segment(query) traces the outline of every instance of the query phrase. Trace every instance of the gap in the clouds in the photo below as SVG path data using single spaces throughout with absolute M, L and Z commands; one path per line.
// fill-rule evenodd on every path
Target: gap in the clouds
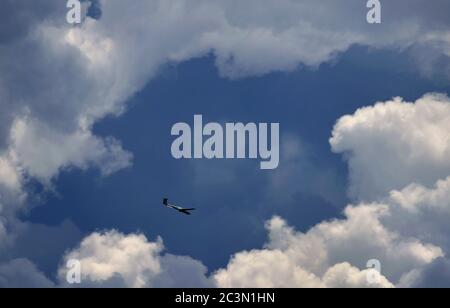
M 224 266 L 233 252 L 261 247 L 266 239 L 264 221 L 274 215 L 280 215 L 299 230 L 304 231 L 321 221 L 341 216 L 340 212 L 348 201 L 346 197 L 347 167 L 340 156 L 331 153 L 328 141 L 334 124 L 340 116 L 353 113 L 357 108 L 396 96 L 414 100 L 427 92 L 448 90 L 414 73 L 407 59 L 394 52 L 371 51 L 361 47 L 355 47 L 340 57 L 336 63 L 323 65 L 316 70 L 300 70 L 290 73 L 275 73 L 263 77 L 231 80 L 219 78 L 212 56 L 194 60 L 176 66 L 170 65 L 163 68 L 160 75 L 130 100 L 128 111 L 119 118 L 107 118 L 95 126 L 95 133 L 101 136 L 113 136 L 122 141 L 124 148 L 135 154 L 133 167 L 103 179 L 96 170 L 81 171 L 73 170 L 63 172 L 54 185 L 59 194 L 47 196 L 45 204 L 32 210 L 29 216 L 32 222 L 55 225 L 68 218 L 85 233 L 114 228 L 126 233 L 143 232 L 153 241 L 159 234 L 164 240 L 169 252 L 199 259 L 212 270 Z M 202 114 L 207 122 L 281 122 L 281 136 L 288 136 L 308 148 L 308 156 L 303 152 L 288 161 L 281 159 L 280 168 L 274 171 L 261 171 L 255 161 L 175 161 L 170 154 L 171 141 L 170 130 L 174 123 L 192 121 L 193 114 Z M 166 210 L 160 202 L 165 195 L 181 205 L 197 207 L 198 211 L 190 218 Z M 280 184 L 276 189 L 269 189 L 273 178 Z
M 88 16 L 94 19 L 100 19 L 102 15 L 101 4 L 99 0 L 82 0 L 85 1 L 90 2 L 90 5 L 88 10 L 87 15 Z

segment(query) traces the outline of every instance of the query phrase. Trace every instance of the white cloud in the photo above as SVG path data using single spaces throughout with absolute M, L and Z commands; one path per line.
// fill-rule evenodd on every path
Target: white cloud
M 14 239 L 14 234 L 9 234 L 15 221 L 14 217 L 18 209 L 22 209 L 25 205 L 27 194 L 22 188 L 22 176 L 20 168 L 14 164 L 15 158 L 10 152 L 1 157 L 0 155 L 0 257 L 2 254 L 3 250 L 11 244 Z
M 380 277 L 379 287 L 391 287 L 405 274 L 416 268 L 432 262 L 436 258 L 442 256 L 441 250 L 435 246 L 422 244 L 417 240 L 402 238 L 386 229 L 378 220 L 385 208 L 376 206 L 361 205 L 355 208 L 350 206 L 346 211 L 347 219 L 321 223 L 305 234 L 297 233 L 280 218 L 275 217 L 268 223 L 269 241 L 265 249 L 239 253 L 234 256 L 226 269 L 218 271 L 214 276 L 219 286 L 224 287 L 238 287 L 243 286 L 262 287 L 266 286 L 277 287 L 309 287 L 313 286 L 336 287 L 343 285 L 355 287 L 378 286 L 369 284 L 366 278 L 367 270 L 365 266 L 370 259 L 379 259 L 383 266 L 382 273 L 385 277 Z M 338 273 L 343 275 L 337 277 Z
M 69 167 L 76 167 L 81 169 L 85 169 L 92 165 L 98 165 L 104 175 L 108 175 L 116 171 L 131 165 L 132 158 L 132 154 L 122 150 L 120 142 L 112 138 L 106 139 L 102 139 L 95 136 L 88 130 L 78 130 L 74 132 L 61 132 L 53 130 L 43 123 L 20 119 L 14 123 L 11 136 L 11 150 L 22 168 L 26 170 L 28 175 L 40 180 L 44 183 L 49 183 L 54 177 L 58 175 L 60 170 Z
M 66 260 L 75 259 L 80 261 L 82 265 L 83 280 L 87 280 L 95 282 L 105 281 L 113 277 L 117 274 L 122 276 L 127 286 L 134 287 L 142 287 L 146 285 L 147 281 L 161 272 L 161 265 L 157 258 L 163 248 L 161 241 L 153 243 L 148 242 L 144 236 L 140 235 L 135 235 L 125 236 L 116 232 L 112 231 L 104 234 L 94 233 L 82 241 L 79 248 L 71 252 L 66 256 Z M 65 273 L 61 273 L 61 277 L 65 278 Z
M 15 190 L 20 189 L 21 184 L 20 183 L 20 175 L 14 164 L 12 164 L 10 160 L 6 158 L 0 158 L 0 184 L 5 186 L 8 190 L 9 189 Z
M 234 257 L 226 270 L 221 270 L 216 273 L 214 277 L 218 286 L 225 288 L 244 288 L 248 287 L 265 288 L 365 288 L 389 288 L 394 287 L 386 278 L 377 272 L 372 272 L 379 280 L 372 284 L 368 282 L 367 278 L 371 270 L 360 270 L 347 263 L 340 263 L 332 267 L 320 278 L 297 265 L 287 255 L 280 251 L 275 250 L 273 251 L 264 250 L 262 251 L 253 251 L 240 253 Z
M 264 250 L 259 251 L 241 252 L 234 256 L 228 265 L 227 269 L 219 270 L 214 276 L 215 281 L 219 287 L 228 288 L 258 287 L 271 288 L 278 287 L 282 288 L 295 287 L 304 287 L 309 288 L 322 287 L 323 285 L 320 279 L 313 274 L 300 267 L 281 251 L 273 250 L 274 251 Z
M 329 269 L 324 276 L 323 279 L 325 286 L 329 288 L 392 288 L 395 286 L 378 272 L 372 269 L 360 270 L 352 266 L 348 263 L 343 263 L 336 265 Z M 372 283 L 368 280 L 368 277 L 374 277 L 371 279 L 374 279 Z
M 393 189 L 401 189 L 412 183 L 422 184 L 429 187 L 435 184 L 437 180 L 445 178 L 450 174 L 450 101 L 448 97 L 438 94 L 429 94 L 413 103 L 404 102 L 401 98 L 396 98 L 391 101 L 360 109 L 355 114 L 342 117 L 335 126 L 330 142 L 334 152 L 344 154 L 348 161 L 350 172 L 350 195 L 357 200 L 373 200 L 385 196 Z
M 124 235 L 115 231 L 103 233 L 94 233 L 84 239 L 78 247 L 65 255 L 63 263 L 70 259 L 81 260 L 82 276 L 82 286 L 95 287 L 212 287 L 321 287 L 394 287 L 386 277 L 391 276 L 399 276 L 397 271 L 402 270 L 406 273 L 430 262 L 441 255 L 440 249 L 430 245 L 426 246 L 414 241 L 403 240 L 390 233 L 381 226 L 373 227 L 377 222 L 360 221 L 354 214 L 349 214 L 348 219 L 321 224 L 305 234 L 295 232 L 281 218 L 275 217 L 267 225 L 269 233 L 269 241 L 264 249 L 237 253 L 225 269 L 220 270 L 208 277 L 206 268 L 199 262 L 190 258 L 163 254 L 162 241 L 150 242 L 142 235 Z M 381 259 L 383 264 L 392 264 L 383 269 L 383 275 L 375 274 L 380 279 L 374 284 L 370 284 L 367 279 L 370 270 L 350 264 L 362 263 L 375 256 Z M 60 283 L 65 286 L 66 268 L 61 267 L 59 271 Z M 370 239 L 357 237 L 358 233 L 365 233 Z M 373 237 L 372 232 L 379 232 Z
M 203 287 L 211 285 L 205 275 L 207 270 L 201 263 L 190 258 L 162 254 L 164 247 L 161 239 L 155 242 L 150 242 L 142 235 L 134 234 L 124 235 L 115 231 L 111 231 L 104 233 L 94 233 L 84 239 L 78 248 L 74 249 L 65 256 L 65 260 L 75 259 L 81 261 L 82 275 L 82 284 L 88 286 L 121 286 L 137 288 L 146 287 L 163 287 L 188 286 Z M 59 272 L 60 280 L 64 284 L 67 269 L 61 268 Z

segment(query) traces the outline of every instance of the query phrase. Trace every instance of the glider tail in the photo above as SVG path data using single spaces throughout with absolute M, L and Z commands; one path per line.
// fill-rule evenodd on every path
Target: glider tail
M 168 199 L 166 198 L 163 199 L 163 204 L 166 206 L 168 206 Z

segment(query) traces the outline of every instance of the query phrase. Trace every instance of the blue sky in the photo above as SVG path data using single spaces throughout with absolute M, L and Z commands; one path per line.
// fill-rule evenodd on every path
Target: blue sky
M 0 123 L 0 286 L 67 286 L 65 263 L 72 259 L 81 261 L 83 286 L 168 287 L 304 287 L 415 286 L 450 285 L 450 280 L 443 274 L 449 263 L 450 231 L 446 224 L 450 215 L 450 98 L 450 20 L 444 12 L 448 1 L 405 0 L 383 4 L 383 24 L 370 26 L 366 21 L 366 6 L 355 0 L 340 4 L 334 1 L 293 0 L 235 1 L 135 0 L 135 6 L 119 0 L 101 1 L 83 1 L 83 19 L 81 25 L 68 25 L 65 19 L 66 6 L 55 0 L 45 0 L 39 8 L 20 0 L 6 2 L 0 40 Z M 202 114 L 205 122 L 281 123 L 280 166 L 274 170 L 260 170 L 258 160 L 175 160 L 171 154 L 171 127 L 178 122 L 192 123 L 195 114 Z M 163 196 L 182 206 L 198 208 L 194 215 L 187 217 L 162 207 Z M 383 266 L 376 283 L 367 285 L 367 260 L 378 259 Z

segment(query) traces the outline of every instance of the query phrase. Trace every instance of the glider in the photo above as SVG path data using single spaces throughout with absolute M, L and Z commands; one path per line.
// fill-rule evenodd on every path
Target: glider
M 194 208 L 184 208 L 170 204 L 169 205 L 169 200 L 166 198 L 163 199 L 163 204 L 168 208 L 174 209 L 175 210 L 186 215 L 190 215 L 192 214 L 191 211 L 197 210 Z

